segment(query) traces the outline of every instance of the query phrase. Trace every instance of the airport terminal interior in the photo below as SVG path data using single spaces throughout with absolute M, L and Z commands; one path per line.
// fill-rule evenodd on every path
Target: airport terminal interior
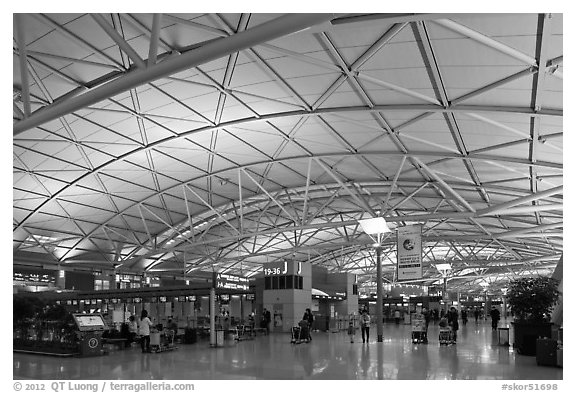
M 54 380 L 305 380 L 563 380 L 563 14 L 545 13 L 392 13 L 212 13 L 32 13 L 13 16 L 13 379 Z

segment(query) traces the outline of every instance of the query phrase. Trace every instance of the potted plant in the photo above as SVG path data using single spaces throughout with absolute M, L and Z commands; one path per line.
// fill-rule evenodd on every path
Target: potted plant
M 549 322 L 550 313 L 557 302 L 560 294 L 558 290 L 558 280 L 550 277 L 537 276 L 521 278 L 511 282 L 508 288 L 506 298 L 515 319 L 513 323 L 514 327 L 514 345 L 520 354 L 532 356 L 536 356 L 536 340 L 540 337 L 552 337 L 552 323 Z

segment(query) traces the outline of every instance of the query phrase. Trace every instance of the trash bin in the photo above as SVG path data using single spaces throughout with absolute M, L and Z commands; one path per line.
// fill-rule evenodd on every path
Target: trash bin
M 224 346 L 224 335 L 225 331 L 222 329 L 217 329 L 216 332 L 216 345 L 217 347 L 221 346 Z
M 498 345 L 501 346 L 509 346 L 509 328 L 507 327 L 499 327 L 497 328 L 498 338 Z

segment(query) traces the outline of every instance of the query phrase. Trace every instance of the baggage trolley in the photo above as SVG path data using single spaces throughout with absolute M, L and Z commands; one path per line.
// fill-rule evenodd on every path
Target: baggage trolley
M 150 337 L 150 344 L 151 352 L 156 353 L 173 350 L 177 348 L 174 345 L 174 338 L 175 334 L 174 330 L 167 330 L 161 333 L 159 332 L 151 332 Z
M 234 336 L 234 340 L 240 341 L 254 339 L 252 332 L 252 330 L 250 326 L 242 325 L 238 325 L 236 328 L 236 332 Z
M 441 327 L 440 330 L 439 337 L 439 341 L 440 345 L 446 345 L 455 344 L 454 335 L 453 331 L 448 327 Z
M 309 342 L 308 335 L 308 328 L 300 326 L 294 326 L 291 330 L 291 343 L 294 344 L 299 344 L 304 342 L 308 343 Z
M 420 314 L 415 314 L 412 320 L 411 327 L 412 327 L 411 338 L 413 343 L 421 343 L 428 344 L 427 331 L 426 324 L 424 316 Z

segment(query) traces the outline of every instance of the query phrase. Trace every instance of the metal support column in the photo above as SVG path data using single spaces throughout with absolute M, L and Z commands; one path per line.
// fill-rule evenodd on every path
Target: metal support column
M 209 301 L 210 327 L 210 346 L 214 347 L 216 344 L 215 318 L 216 317 L 215 302 L 215 288 L 211 288 L 210 291 Z
M 376 247 L 377 263 L 377 291 L 376 314 L 377 338 L 377 342 L 383 342 L 383 299 L 382 276 L 381 257 L 382 249 L 381 245 Z

